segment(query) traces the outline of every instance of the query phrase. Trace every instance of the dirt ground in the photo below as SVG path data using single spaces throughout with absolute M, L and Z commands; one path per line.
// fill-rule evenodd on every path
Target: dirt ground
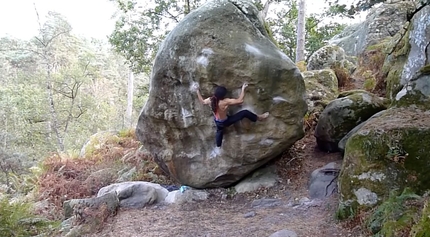
M 266 237 L 280 230 L 286 229 L 296 232 L 299 237 L 360 236 L 358 228 L 345 227 L 345 225 L 336 221 L 335 216 L 338 198 L 336 194 L 324 200 L 312 200 L 305 205 L 291 205 L 308 196 L 308 183 L 311 172 L 333 161 L 342 162 L 340 153 L 326 153 L 318 150 L 313 134 L 309 133 L 306 137 L 296 143 L 293 148 L 279 159 L 275 161 L 280 179 L 279 183 L 273 188 L 259 190 L 253 193 L 229 195 L 227 189 L 215 189 L 207 190 L 210 194 L 209 200 L 183 205 L 156 205 L 137 210 L 120 210 L 116 216 L 105 225 L 102 231 L 91 236 L 151 237 L 153 236 L 162 237 L 166 236 L 193 237 L 197 236 L 214 237 L 246 237 L 251 236 Z M 263 206 L 256 206 L 255 200 L 270 199 L 276 204 Z

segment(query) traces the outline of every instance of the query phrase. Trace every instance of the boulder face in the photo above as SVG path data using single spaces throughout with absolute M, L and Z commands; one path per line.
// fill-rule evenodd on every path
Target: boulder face
M 399 76 L 399 85 L 404 87 L 398 92 L 393 103 L 398 106 L 407 106 L 414 105 L 430 111 L 430 108 L 430 59 L 430 5 L 427 5 L 414 15 L 411 22 L 408 34 L 409 36 L 409 44 L 410 50 L 404 65 L 402 73 Z
M 208 2 L 185 17 L 168 35 L 158 50 L 152 71 L 149 97 L 140 115 L 136 130 L 138 138 L 143 144 L 143 150 L 153 157 L 164 171 L 181 184 L 197 188 L 214 187 L 226 187 L 236 182 L 252 171 L 279 155 L 304 136 L 303 119 L 307 109 L 305 98 L 305 86 L 301 73 L 292 61 L 275 46 L 269 38 L 255 6 L 247 1 L 231 0 L 216 0 Z M 257 113 L 270 112 L 269 118 L 263 122 L 252 123 L 246 119 L 225 129 L 223 143 L 220 154 L 214 158 L 210 158 L 216 146 L 215 141 L 216 130 L 210 107 L 200 103 L 195 93 L 189 89 L 192 84 L 197 82 L 200 86 L 200 90 L 204 97 L 211 96 L 216 85 L 223 85 L 228 89 L 231 97 L 237 97 L 244 82 L 250 83 L 242 106 L 231 106 L 229 113 L 232 114 L 244 109 Z
M 346 134 L 356 126 L 363 122 L 379 111 L 386 109 L 383 99 L 370 93 L 357 92 L 350 95 L 331 101 L 324 110 L 319 117 L 319 120 L 315 130 L 315 135 L 317 142 L 319 148 L 325 151 L 333 152 L 338 151 L 338 143 Z
M 407 14 L 412 12 L 416 9 L 413 1 L 393 1 L 390 3 L 385 3 L 371 11 L 364 22 L 348 27 L 340 34 L 331 39 L 329 43 L 342 47 L 348 55 L 357 56 L 361 54 L 368 46 L 375 44 L 388 37 L 391 37 L 397 33 L 403 26 L 403 25 L 407 20 Z
M 430 188 L 430 177 L 429 173 L 430 165 L 428 154 L 430 150 L 430 113 L 414 108 L 391 108 L 370 119 L 347 140 L 345 150 L 343 165 L 339 180 L 342 207 L 365 208 L 379 203 L 387 198 L 392 190 L 401 190 L 408 187 L 418 194 L 422 194 Z

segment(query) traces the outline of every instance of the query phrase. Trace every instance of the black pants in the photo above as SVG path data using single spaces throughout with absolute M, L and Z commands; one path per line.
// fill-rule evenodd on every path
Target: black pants
M 252 121 L 252 122 L 256 122 L 258 117 L 257 116 L 257 115 L 253 113 L 248 110 L 243 110 L 231 116 L 227 116 L 227 119 L 220 121 L 215 120 L 216 126 L 217 127 L 216 138 L 217 147 L 221 147 L 223 138 L 223 129 L 245 118 L 246 118 Z

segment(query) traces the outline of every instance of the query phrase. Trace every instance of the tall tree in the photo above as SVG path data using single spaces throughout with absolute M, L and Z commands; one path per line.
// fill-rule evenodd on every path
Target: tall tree
M 304 61 L 305 57 L 304 53 L 305 49 L 305 38 L 306 32 L 305 34 L 306 28 L 305 14 L 306 10 L 306 4 L 305 0 L 298 0 L 298 9 L 297 30 L 297 42 L 296 57 L 295 62 Z
M 132 128 L 132 122 L 133 100 L 134 82 L 134 75 L 131 69 L 130 68 L 127 85 L 127 104 L 125 116 L 125 126 L 130 128 L 131 126 Z

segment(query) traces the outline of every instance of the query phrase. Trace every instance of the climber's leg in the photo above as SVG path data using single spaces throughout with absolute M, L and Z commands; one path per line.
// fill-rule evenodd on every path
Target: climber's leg
M 217 131 L 216 132 L 216 143 L 217 147 L 221 147 L 223 138 L 223 132 L 224 124 L 223 126 L 222 122 L 216 122 Z
M 267 112 L 263 114 L 259 115 L 257 115 L 253 113 L 248 110 L 243 110 L 233 115 L 228 117 L 227 121 L 223 122 L 225 127 L 235 123 L 245 118 L 249 119 L 250 121 L 255 122 L 258 120 L 260 121 L 265 119 L 268 117 L 269 113 Z

